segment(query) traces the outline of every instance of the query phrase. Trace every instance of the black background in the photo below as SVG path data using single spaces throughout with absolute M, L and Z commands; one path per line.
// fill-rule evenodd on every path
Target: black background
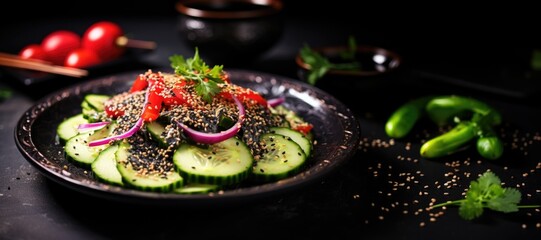
M 0 104 L 1 122 L 2 148 L 0 186 L 0 219 L 13 223 L 30 223 L 6 227 L 9 236 L 3 235 L 0 227 L 0 238 L 78 236 L 82 239 L 105 238 L 148 238 L 165 239 L 169 237 L 197 236 L 218 237 L 230 236 L 275 237 L 291 236 L 301 239 L 313 239 L 328 235 L 350 239 L 366 238 L 383 239 L 538 239 L 541 231 L 534 225 L 540 221 L 539 212 L 525 211 L 514 214 L 487 212 L 483 218 L 471 223 L 460 219 L 455 208 L 449 208 L 437 222 L 431 223 L 426 212 L 416 216 L 412 212 L 426 205 L 433 195 L 440 200 L 459 197 L 471 178 L 461 178 L 461 188 L 454 188 L 450 196 L 444 196 L 439 189 L 434 189 L 434 182 L 449 180 L 442 175 L 451 170 L 445 163 L 471 158 L 472 165 L 460 170 L 478 173 L 486 169 L 495 170 L 508 184 L 528 183 L 522 190 L 532 196 L 524 198 L 527 204 L 539 204 L 539 170 L 522 178 L 540 159 L 539 139 L 527 147 L 528 155 L 507 145 L 504 157 L 499 162 L 480 161 L 474 149 L 441 160 L 412 162 L 398 160 L 397 156 L 419 158 L 417 151 L 422 133 L 397 142 L 393 147 L 362 147 L 351 161 L 336 174 L 307 189 L 237 209 L 227 209 L 223 211 L 175 211 L 175 216 L 188 215 L 189 221 L 184 218 L 179 223 L 166 219 L 174 217 L 152 209 L 113 203 L 74 192 L 46 179 L 26 162 L 14 145 L 13 130 L 18 117 L 41 95 L 50 93 L 44 89 L 17 88 L 14 97 Z M 438 72 L 448 76 L 466 76 L 466 80 L 477 81 L 476 76 L 498 79 L 497 83 L 533 89 L 538 82 L 523 82 L 499 76 L 499 68 L 510 66 L 527 67 L 531 50 L 541 47 L 541 29 L 535 7 L 515 3 L 474 5 L 470 3 L 451 2 L 423 3 L 379 1 L 301 1 L 289 0 L 284 2 L 284 14 L 288 22 L 286 36 L 272 52 L 245 68 L 297 78 L 293 57 L 303 41 L 312 44 L 341 44 L 347 34 L 355 35 L 359 42 L 390 48 L 402 54 L 407 69 Z M 50 31 L 65 27 L 79 31 L 92 21 L 107 18 L 123 23 L 127 30 L 140 34 L 161 33 L 150 37 L 161 42 L 155 53 L 144 55 L 147 61 L 164 67 L 171 52 L 188 53 L 188 49 L 177 42 L 178 36 L 174 33 L 175 1 L 78 1 L 68 2 L 56 1 L 17 1 L 0 3 L 0 52 L 15 52 L 25 45 L 38 40 Z M 429 93 L 464 93 L 483 100 L 502 111 L 505 123 L 501 130 L 506 134 L 505 141 L 510 144 L 515 136 L 529 139 L 540 132 L 541 119 L 538 100 L 522 99 L 519 105 L 500 95 L 485 96 L 468 88 L 449 88 L 432 79 L 426 83 L 408 75 L 399 77 L 408 86 L 396 85 L 391 81 L 371 87 L 327 89 L 349 105 L 359 116 L 364 144 L 387 139 L 382 126 L 392 110 L 407 99 Z M 412 191 L 393 191 L 387 180 L 403 180 L 398 173 L 422 170 L 425 175 L 417 185 L 412 184 Z M 408 206 L 409 213 L 404 215 L 399 207 L 388 212 L 380 207 L 389 207 L 396 201 L 410 202 L 414 199 L 424 200 L 420 206 Z M 430 196 L 418 195 L 425 185 L 430 185 Z M 12 80 L 6 76 L 0 76 L 2 84 Z M 424 124 L 413 131 L 427 131 Z M 495 82 L 484 82 L 484 86 L 496 86 Z M 413 143 L 409 152 L 404 150 L 408 143 Z M 374 169 L 380 170 L 379 177 L 374 177 Z M 394 193 L 389 199 L 381 193 Z M 127 232 L 117 226 L 128 225 Z M 97 211 L 82 206 L 97 206 Z M 420 227 L 420 222 L 428 223 L 426 227 Z M 217 232 L 209 231 L 209 223 Z M 527 229 L 522 228 L 522 223 L 528 223 Z M 130 66 L 138 71 L 140 66 Z
M 306 1 L 284 0 L 284 14 L 288 17 L 308 20 L 315 19 L 331 23 L 336 27 L 345 29 L 362 41 L 394 49 L 417 61 L 433 63 L 437 61 L 447 64 L 474 67 L 479 64 L 487 66 L 496 66 L 503 62 L 507 64 L 524 64 L 528 59 L 528 55 L 532 49 L 541 48 L 541 29 L 535 7 L 524 3 L 480 4 L 457 2 L 423 3 L 419 2 L 411 3 L 384 1 L 350 1 L 344 0 L 322 1 Z M 174 6 L 176 2 L 172 0 L 152 1 L 107 1 L 103 0 L 87 1 L 54 1 L 14 1 L 2 3 L 1 24 L 15 25 L 19 22 L 33 22 L 40 25 L 40 21 L 76 17 L 80 18 L 101 16 L 156 17 L 168 17 L 178 15 Z M 2 35 L 10 36 L 18 33 L 10 31 L 2 31 Z M 321 35 L 325 35 L 325 29 L 321 29 Z M 15 14 L 4 14 L 11 11 Z

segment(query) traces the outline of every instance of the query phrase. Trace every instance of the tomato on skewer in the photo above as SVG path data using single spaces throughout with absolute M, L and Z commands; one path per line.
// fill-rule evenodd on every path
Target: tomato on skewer
M 32 44 L 25 47 L 20 51 L 18 55 L 23 59 L 32 59 L 36 60 L 49 61 L 46 53 L 42 47 L 40 45 L 36 44 Z
M 81 47 L 81 40 L 79 36 L 75 33 L 70 31 L 64 30 L 58 30 L 60 31 L 55 31 L 46 36 L 41 43 L 41 46 L 47 56 L 49 61 L 56 65 L 63 65 L 68 54 L 72 51 Z
M 80 68 L 84 68 L 95 65 L 99 64 L 101 61 L 97 54 L 93 51 L 89 49 L 79 48 L 69 53 L 67 57 L 66 58 L 64 65 L 68 67 Z
M 125 51 L 125 47 L 121 45 L 117 42 L 119 38 L 124 36 L 124 33 L 120 26 L 112 22 L 106 21 L 102 21 L 93 24 L 87 29 L 82 38 L 82 47 L 85 48 L 94 50 L 103 61 L 108 61 L 117 58 L 122 55 Z

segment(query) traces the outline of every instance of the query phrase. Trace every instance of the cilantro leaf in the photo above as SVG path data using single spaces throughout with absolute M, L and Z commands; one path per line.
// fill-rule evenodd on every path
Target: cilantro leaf
M 221 89 L 217 86 L 216 82 L 211 81 L 207 81 L 207 82 L 204 81 L 194 87 L 197 94 L 201 96 L 206 102 L 211 102 L 212 100 L 212 96 L 213 96 L 221 91 Z
M 487 203 L 487 207 L 493 210 L 507 213 L 510 212 L 514 212 L 518 211 L 518 205 L 521 199 L 521 194 L 517 189 L 511 188 L 504 188 L 502 194 L 494 198 L 489 200 Z
M 175 55 L 170 56 L 169 59 L 171 63 L 171 66 L 176 72 L 177 68 L 181 68 L 184 65 L 186 65 L 186 61 L 183 56 L 175 54 Z
M 501 182 L 499 178 L 492 172 L 485 172 L 484 174 L 480 176 L 476 182 L 478 183 L 480 188 L 483 189 L 488 189 L 489 186 L 494 185 L 501 185 Z
M 471 220 L 478 217 L 482 215 L 483 211 L 483 205 L 481 202 L 473 200 L 474 199 L 466 199 L 466 201 L 463 201 L 460 205 L 459 210 L 459 214 L 462 218 L 467 220 Z
M 218 83 L 223 83 L 222 74 L 223 76 L 223 66 L 215 66 L 211 69 L 200 57 L 196 47 L 194 57 L 186 59 L 182 56 L 178 55 L 174 55 L 170 56 L 171 67 L 174 69 L 175 73 L 184 77 L 188 81 L 193 81 L 195 84 L 195 92 L 199 95 L 207 102 L 212 102 L 212 97 L 221 91 L 221 89 Z
M 300 55 L 304 62 L 310 66 L 310 70 L 308 74 L 308 82 L 313 85 L 315 84 L 317 80 L 325 75 L 332 66 L 328 59 L 324 57 L 320 54 L 312 49 L 306 44 L 300 51 Z
M 332 69 L 338 70 L 351 71 L 359 71 L 361 67 L 360 63 L 356 61 L 355 57 L 357 50 L 357 45 L 355 40 L 353 37 L 349 37 L 348 48 L 338 53 L 338 55 L 341 59 L 346 61 L 342 63 L 335 63 L 331 62 L 329 58 L 316 51 L 311 48 L 306 44 L 300 49 L 300 57 L 304 63 L 309 66 L 307 78 L 308 83 L 315 85 L 318 79 L 322 78 L 325 75 Z
M 345 51 L 340 53 L 340 55 L 343 59 L 348 60 L 353 60 L 355 59 L 355 55 L 357 51 L 357 44 L 355 38 L 352 36 L 350 36 L 348 40 L 348 49 Z
M 541 207 L 540 205 L 519 205 L 521 199 L 521 195 L 520 191 L 514 188 L 502 188 L 501 181 L 494 173 L 487 171 L 476 180 L 471 182 L 464 199 L 456 200 L 434 205 L 430 208 L 435 208 L 450 205 L 459 205 L 459 215 L 466 220 L 472 220 L 481 216 L 485 208 L 505 213 L 514 212 L 518 211 L 521 208 L 537 208 Z

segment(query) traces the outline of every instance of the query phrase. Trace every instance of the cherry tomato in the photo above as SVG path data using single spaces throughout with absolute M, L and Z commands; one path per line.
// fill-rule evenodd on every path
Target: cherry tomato
M 89 49 L 79 48 L 69 53 L 65 60 L 65 61 L 64 65 L 68 67 L 81 68 L 83 68 L 95 65 L 100 63 L 101 62 L 96 52 L 93 51 Z
M 80 36 L 73 32 L 65 30 L 59 30 L 51 33 L 44 38 L 41 44 L 41 46 L 47 55 L 49 60 L 54 64 L 59 65 L 63 65 L 68 54 L 72 51 L 76 49 L 80 48 L 81 42 Z
M 25 47 L 19 52 L 19 56 L 23 59 L 32 59 L 39 60 L 48 61 L 48 58 L 46 53 L 40 45 L 36 44 L 32 44 Z
M 102 21 L 94 24 L 89 27 L 84 34 L 82 38 L 82 47 L 96 51 L 98 55 L 103 61 L 107 61 L 112 60 L 122 55 L 126 48 L 117 44 L 117 39 L 124 35 L 123 31 L 117 24 L 107 21 Z

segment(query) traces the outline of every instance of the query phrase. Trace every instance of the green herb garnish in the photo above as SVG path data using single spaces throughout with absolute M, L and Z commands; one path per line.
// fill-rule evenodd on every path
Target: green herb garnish
M 541 50 L 537 49 L 535 49 L 534 51 L 533 49 L 531 60 L 531 67 L 533 70 L 540 71 L 541 69 Z
M 199 95 L 207 102 L 211 102 L 213 96 L 221 91 L 221 89 L 218 83 L 224 83 L 221 77 L 223 73 L 223 65 L 215 66 L 211 69 L 200 57 L 196 47 L 194 57 L 186 59 L 180 55 L 174 55 L 169 58 L 172 67 L 177 75 L 182 75 L 186 80 L 195 82 L 195 92 Z
M 11 97 L 12 95 L 12 90 L 8 88 L 2 87 L 0 87 L 0 101 L 6 100 L 7 99 Z
M 355 60 L 355 56 L 357 49 L 357 44 L 355 38 L 352 36 L 351 35 L 348 39 L 348 48 L 347 50 L 340 53 L 340 56 L 345 60 L 351 60 L 351 61 Z
M 503 188 L 500 179 L 492 172 L 487 171 L 475 181 L 472 181 L 464 199 L 446 202 L 434 205 L 430 208 L 436 208 L 451 205 L 455 205 L 459 206 L 459 215 L 466 220 L 471 220 L 481 216 L 483 212 L 484 208 L 506 213 L 518 211 L 521 208 L 537 208 L 541 207 L 540 205 L 518 205 L 521 199 L 521 194 L 516 188 Z
M 352 37 L 350 37 L 348 43 L 348 48 L 345 50 L 339 53 L 341 60 L 348 61 L 343 63 L 335 63 L 331 62 L 328 58 L 315 51 L 310 47 L 306 43 L 300 51 L 300 56 L 304 63 L 310 66 L 309 67 L 307 79 L 310 84 L 315 85 L 318 79 L 322 78 L 329 70 L 333 69 L 337 70 L 356 71 L 360 70 L 361 66 L 359 62 L 355 61 L 355 56 L 357 49 L 357 45 L 355 39 Z

